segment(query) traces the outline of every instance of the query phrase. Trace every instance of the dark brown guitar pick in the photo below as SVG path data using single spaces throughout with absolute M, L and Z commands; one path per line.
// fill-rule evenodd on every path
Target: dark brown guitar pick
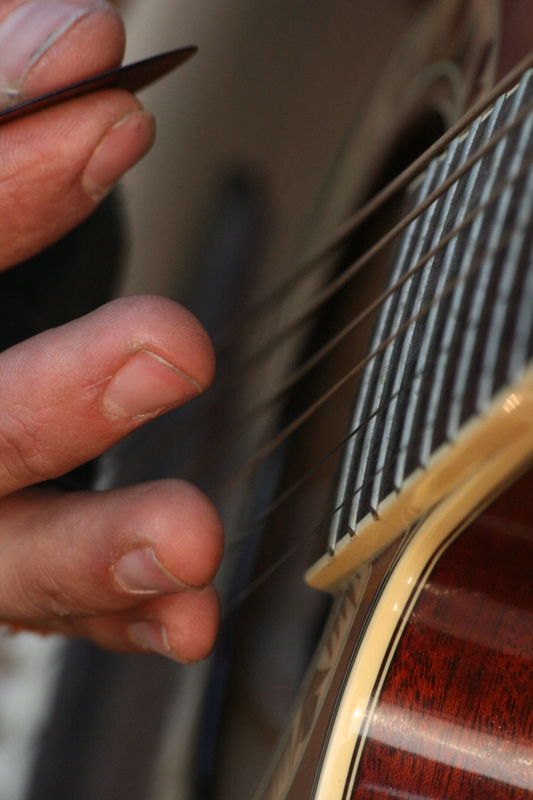
M 123 66 L 99 75 L 53 91 L 41 96 L 29 99 L 15 106 L 10 107 L 0 112 L 0 124 L 19 118 L 70 99 L 75 98 L 96 91 L 111 88 L 121 88 L 131 92 L 136 92 L 165 75 L 185 62 L 197 52 L 197 47 L 189 46 L 160 54 L 129 65 Z

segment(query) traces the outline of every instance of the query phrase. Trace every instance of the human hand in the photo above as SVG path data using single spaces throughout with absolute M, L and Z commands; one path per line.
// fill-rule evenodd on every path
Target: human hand
M 72 323 L 47 331 L 0 354 L 0 620 L 19 627 L 86 637 L 107 648 L 122 651 L 154 650 L 188 662 L 205 656 L 213 645 L 218 619 L 218 602 L 211 584 L 222 552 L 222 531 L 216 510 L 196 488 L 179 481 L 161 481 L 108 492 L 67 493 L 32 485 L 56 477 L 98 455 L 147 420 L 190 399 L 209 385 L 215 368 L 211 344 L 198 322 L 182 307 L 161 298 L 140 297 L 118 300 Z M 5 269 L 50 244 L 89 214 L 121 175 L 147 151 L 153 139 L 153 121 L 134 97 L 116 89 L 67 102 L 0 128 L 0 269 Z M 71 0 L 65 3 L 0 0 L 0 104 L 7 105 L 119 65 L 125 38 L 119 16 L 105 0 Z

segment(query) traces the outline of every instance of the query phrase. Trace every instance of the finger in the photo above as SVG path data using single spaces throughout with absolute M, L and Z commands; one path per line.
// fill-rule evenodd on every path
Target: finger
M 211 585 L 201 589 L 193 590 L 154 599 L 132 609 L 117 614 L 87 619 L 68 619 L 68 634 L 88 638 L 107 650 L 122 652 L 153 652 L 184 663 L 194 663 L 208 656 L 215 644 L 220 618 L 220 605 L 216 591 Z
M 36 336 L 0 354 L 0 496 L 41 481 L 57 477 L 102 453 L 126 434 L 149 419 L 196 396 L 211 382 L 214 369 L 213 351 L 205 331 L 190 313 L 172 301 L 153 297 L 132 297 L 115 301 L 80 319 Z
M 0 255 L 0 271 L 33 255 L 60 238 L 91 213 L 125 171 L 135 164 L 150 149 L 155 134 L 154 121 L 133 96 L 121 91 L 107 91 L 69 102 L 27 118 L 12 122 L 0 129 L 0 237 L 2 244 Z
M 111 4 L 102 0 L 67 0 L 61 3 L 50 0 L 4 0 L 0 5 L 0 107 L 5 107 L 118 66 L 123 58 L 125 42 L 124 28 L 120 16 Z
M 0 269 L 4 269 L 36 253 L 61 237 L 90 213 L 123 173 L 145 154 L 154 140 L 154 121 L 133 96 L 121 91 L 106 91 L 78 99 L 0 127 L 0 222 Z M 23 3 L 19 1 L 0 4 L 0 99 L 18 101 L 22 96 L 35 95 L 117 65 L 123 56 L 124 36 L 120 19 L 110 4 L 97 0 L 58 3 L 41 0 Z
M 28 490 L 0 500 L 0 620 L 24 626 L 81 631 L 81 618 L 99 617 L 129 610 L 137 621 L 134 610 L 159 597 L 174 594 L 187 595 L 191 587 L 203 587 L 213 579 L 221 558 L 223 543 L 222 527 L 216 511 L 208 499 L 196 488 L 182 481 L 167 480 L 107 492 L 62 494 L 57 490 Z

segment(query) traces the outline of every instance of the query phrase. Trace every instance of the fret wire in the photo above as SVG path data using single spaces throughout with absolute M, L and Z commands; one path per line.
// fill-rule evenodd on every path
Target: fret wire
M 410 318 L 375 349 L 353 367 L 337 382 L 303 412 L 261 447 L 243 466 L 239 468 L 214 491 L 214 497 L 218 499 L 225 496 L 238 481 L 248 475 L 278 447 L 282 444 L 343 386 L 389 345 L 413 324 L 417 322 L 424 314 L 428 313 L 431 307 L 442 299 L 455 288 L 458 282 L 473 274 L 480 265 L 485 254 L 474 260 L 471 269 L 463 276 L 458 276 L 447 285 L 441 294 L 429 301 L 417 314 Z M 524 162 L 521 169 L 510 179 L 506 182 L 506 186 L 511 185 L 522 177 L 533 162 L 533 157 Z M 477 207 L 475 216 L 481 211 Z M 467 225 L 459 226 L 461 230 Z M 497 198 L 491 198 L 492 203 Z
M 429 148 L 361 208 L 341 224 L 325 243 L 317 248 L 316 252 L 307 258 L 299 268 L 280 286 L 276 288 L 265 298 L 261 300 L 240 319 L 230 327 L 237 332 L 234 337 L 231 330 L 224 336 L 219 348 L 220 351 L 228 349 L 243 335 L 243 330 L 258 317 L 270 308 L 279 304 L 289 293 L 291 289 L 304 279 L 327 258 L 331 256 L 365 221 L 397 193 L 403 189 L 438 155 L 458 136 L 462 133 L 504 93 L 512 88 L 529 68 L 533 68 L 533 53 L 529 53 L 517 66 L 495 85 L 491 91 L 482 98 Z
M 338 443 L 310 469 L 283 492 L 262 511 L 253 517 L 247 525 L 247 530 L 242 536 L 229 542 L 225 550 L 225 555 L 230 554 L 246 543 L 256 526 L 263 523 L 307 481 L 324 463 L 353 438 L 376 416 L 389 405 L 389 403 L 399 397 L 409 389 L 405 388 L 393 393 L 384 401 L 353 430 Z M 417 321 L 459 284 L 466 281 L 475 274 L 487 253 L 483 253 L 472 265 L 468 273 L 456 277 L 438 297 L 434 298 L 423 307 L 417 315 L 403 324 L 406 326 Z M 350 495 L 350 500 L 370 485 L 377 476 L 383 471 L 383 467 L 376 470 L 369 476 Z M 496 255 L 507 246 L 511 236 L 522 228 L 511 225 L 501 240 L 498 248 L 492 252 Z M 345 505 L 341 503 L 321 524 L 330 520 Z M 414 373 L 414 379 L 420 376 L 421 371 Z M 404 332 L 399 330 L 398 335 Z M 403 447 L 398 453 L 403 452 Z
M 308 542 L 324 527 L 329 524 L 336 514 L 352 502 L 356 495 L 369 485 L 383 469 L 382 467 L 377 470 L 355 489 L 349 493 L 347 497 L 296 542 L 259 575 L 250 582 L 247 587 L 240 592 L 234 598 L 230 599 L 223 609 L 222 620 L 226 618 L 233 613 L 294 555 L 302 546 Z M 479 259 L 478 263 L 474 263 L 466 275 L 459 276 L 447 286 L 440 296 L 435 298 L 429 303 L 411 320 L 406 323 L 413 323 L 427 313 L 433 305 L 449 293 L 458 284 L 469 279 L 481 265 L 483 259 Z M 505 248 L 511 237 L 517 228 L 511 225 L 506 236 L 502 238 L 500 245 L 494 252 L 494 256 Z M 243 546 L 251 533 L 249 530 L 244 536 L 240 538 L 236 546 Z M 324 462 L 328 456 L 324 456 Z M 400 328 L 397 335 L 400 335 Z M 344 444 L 345 439 L 340 444 Z
M 240 538 L 229 541 L 224 550 L 224 554 L 230 554 L 243 545 L 252 534 L 254 528 L 263 523 L 297 491 L 341 448 L 353 438 L 367 425 L 369 421 L 381 412 L 395 396 L 391 396 L 370 414 L 352 431 L 348 434 L 325 455 L 321 458 L 306 472 L 285 490 L 264 509 L 253 517 L 247 525 L 247 531 Z
M 235 610 L 245 600 L 307 541 L 364 488 L 369 482 L 373 480 L 381 470 L 377 470 L 358 487 L 336 508 L 261 574 L 246 589 L 230 602 L 225 612 L 225 616 Z M 446 286 L 444 290 L 421 308 L 418 313 L 408 320 L 370 355 L 374 357 L 395 338 L 399 336 L 453 290 L 455 286 L 470 279 L 480 267 L 487 253 L 483 253 L 473 261 L 467 273 L 458 276 Z M 250 527 L 264 521 L 268 516 L 273 511 L 304 483 L 310 475 L 350 438 L 360 429 L 353 431 L 316 465 L 297 481 L 268 507 L 251 521 Z M 533 159 L 528 159 L 514 176 L 498 187 L 484 204 L 468 216 L 473 218 L 495 200 L 507 186 L 519 180 L 533 163 Z M 527 229 L 529 223 L 525 223 L 520 226 L 510 224 L 499 242 L 498 247 L 491 250 L 493 257 L 499 254 L 507 245 L 511 236 L 521 229 Z M 231 545 L 232 549 L 244 544 L 249 534 L 249 532 Z M 464 228 L 469 223 L 466 217 L 461 227 Z M 379 407 L 371 416 L 380 412 Z M 387 403 L 394 398 L 389 397 Z
M 329 524 L 335 515 L 344 508 L 347 504 L 352 502 L 356 495 L 364 489 L 364 484 L 351 492 L 347 498 L 329 513 L 316 525 L 296 542 L 259 575 L 255 578 L 240 592 L 233 598 L 228 601 L 222 612 L 222 619 L 225 619 L 234 612 L 274 574 L 305 544 L 309 542 L 322 528 Z
M 236 601 L 231 603 L 231 610 L 227 613 L 231 613 L 243 602 L 300 548 L 341 510 L 361 491 L 375 478 L 379 471 L 370 476 L 339 505 L 309 532 L 297 542 L 272 565 L 265 570 L 242 593 Z M 448 284 L 444 291 L 425 305 L 414 318 L 406 321 L 390 340 L 394 339 L 407 329 L 408 325 L 413 324 L 429 312 L 432 307 L 451 292 L 459 283 L 467 281 L 480 267 L 486 255 L 485 253 L 474 261 L 466 274 L 460 275 Z M 511 237 L 518 229 L 516 225 L 509 225 L 507 231 L 501 240 L 498 247 L 492 252 L 495 256 L 506 247 Z M 239 538 L 239 545 L 236 544 L 234 549 L 244 544 L 252 532 L 248 527 L 247 533 Z M 381 344 L 385 347 L 391 342 L 387 341 Z M 344 441 L 333 450 L 343 445 Z M 328 456 L 324 456 L 324 462 Z M 386 402 L 390 402 L 391 398 Z

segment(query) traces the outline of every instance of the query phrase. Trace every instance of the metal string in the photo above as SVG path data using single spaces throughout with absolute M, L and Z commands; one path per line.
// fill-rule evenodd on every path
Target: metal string
M 238 365 L 213 388 L 210 400 L 206 405 L 200 425 L 208 419 L 210 409 L 243 375 L 269 356 L 320 310 L 321 306 L 335 294 L 378 254 L 446 192 L 482 158 L 490 152 L 499 142 L 520 125 L 533 110 L 533 101 L 525 106 L 511 123 L 505 125 L 455 171 L 421 203 L 417 206 L 383 237 L 318 294 L 300 316 L 277 334 L 263 347 L 242 364 Z M 357 317 L 306 362 L 298 368 L 282 383 L 273 396 L 245 414 L 240 420 L 236 420 L 221 431 L 221 435 L 234 435 L 254 418 L 270 409 L 302 378 L 343 339 L 367 319 L 385 300 L 408 280 L 411 274 L 404 276 L 377 298 Z M 440 248 L 440 242 L 433 251 L 418 262 L 412 269 L 413 274 L 425 264 Z M 448 237 L 442 239 L 442 246 L 447 245 Z M 504 185 L 495 191 L 503 191 Z M 449 236 L 453 239 L 454 231 Z
M 504 126 L 456 170 L 421 203 L 405 216 L 371 247 L 319 293 L 313 299 L 299 316 L 277 334 L 261 349 L 235 370 L 239 376 L 270 355 L 315 314 L 327 301 L 350 281 L 357 273 L 390 244 L 413 222 L 444 194 L 483 157 L 493 150 L 498 143 L 523 122 L 533 109 L 533 101 L 526 105 L 512 122 Z
M 215 490 L 215 498 L 223 497 L 241 478 L 246 476 L 283 443 L 341 388 L 390 344 L 401 335 L 436 303 L 450 292 L 455 286 L 461 276 L 457 277 L 449 282 L 441 294 L 430 301 L 414 316 L 409 319 L 377 347 L 355 365 L 303 412 L 267 442 L 261 446 L 255 454 L 243 465 L 239 468 Z M 519 171 L 511 178 L 501 183 L 486 202 L 477 207 L 466 217 L 461 224 L 447 234 L 431 251 L 406 274 L 405 279 L 426 263 L 440 248 L 445 246 L 464 229 L 481 213 L 492 204 L 506 188 L 520 179 L 533 164 L 533 157 L 524 161 Z M 473 263 L 478 266 L 482 262 L 477 258 Z
M 231 614 L 273 574 L 328 523 L 337 513 L 345 507 L 383 471 L 382 466 L 356 488 L 332 511 L 325 516 L 309 531 L 304 535 L 235 597 L 230 600 L 225 609 L 224 616 Z M 356 436 L 367 423 L 401 393 L 397 392 L 388 398 L 352 432 L 340 442 L 316 464 L 263 511 L 251 520 L 244 535 L 228 544 L 231 551 L 243 545 L 252 533 L 252 526 L 264 523 L 271 514 L 296 491 L 300 488 L 317 469 L 352 437 Z M 444 290 L 425 304 L 418 313 L 410 318 L 374 351 L 374 356 L 407 330 L 410 325 L 414 324 L 429 312 L 431 308 L 454 290 L 457 285 L 467 282 L 479 269 L 486 255 L 485 251 L 473 261 L 469 270 L 448 283 Z M 495 256 L 504 250 L 513 234 L 521 228 L 511 224 L 502 238 L 496 250 L 491 251 Z M 513 179 L 507 182 L 510 184 L 518 180 L 526 170 L 522 169 Z M 529 159 L 527 167 L 533 163 L 533 159 Z
M 438 155 L 458 136 L 462 133 L 485 111 L 493 105 L 500 96 L 517 84 L 524 73 L 533 66 L 533 52 L 527 56 L 483 97 L 427 150 L 362 207 L 337 228 L 335 232 L 287 279 L 231 326 L 232 330 L 223 337 L 219 347 L 221 352 L 232 347 L 236 340 L 244 335 L 246 327 L 255 322 L 256 318 L 283 302 L 293 288 L 302 281 L 327 258 L 344 245 L 357 229 L 396 194 L 407 187 L 427 166 L 432 159 Z
M 339 344 L 351 333 L 377 311 L 385 301 L 415 275 L 436 255 L 467 227 L 472 223 L 475 218 L 489 208 L 508 187 L 511 183 L 519 179 L 529 168 L 533 162 L 533 158 L 524 162 L 522 168 L 513 178 L 502 181 L 494 190 L 488 199 L 470 212 L 459 225 L 451 230 L 411 268 L 397 281 L 380 294 L 358 315 L 300 366 L 296 369 L 283 381 L 274 394 L 220 432 L 220 436 L 235 435 L 256 417 L 271 410 L 283 397 L 291 389 L 317 365 Z

